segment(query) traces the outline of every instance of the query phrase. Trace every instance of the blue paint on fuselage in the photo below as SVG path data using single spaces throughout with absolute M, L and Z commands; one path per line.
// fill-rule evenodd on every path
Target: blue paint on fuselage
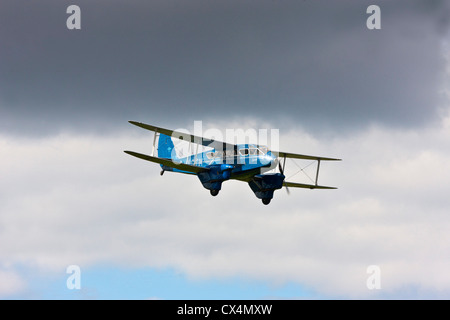
M 225 150 L 225 157 L 223 157 L 223 151 L 214 149 L 186 157 L 182 158 L 172 159 L 170 160 L 180 163 L 202 167 L 206 168 L 211 167 L 222 166 L 222 168 L 231 168 L 231 173 L 229 179 L 239 179 L 246 176 L 261 173 L 261 170 L 265 171 L 270 170 L 275 163 L 276 158 L 267 147 L 251 144 L 238 144 L 234 150 Z M 196 174 L 193 172 L 185 171 L 161 165 L 163 170 L 191 174 Z

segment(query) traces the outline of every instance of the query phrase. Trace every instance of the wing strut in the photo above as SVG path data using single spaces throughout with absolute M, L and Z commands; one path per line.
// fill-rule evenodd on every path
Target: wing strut
M 320 162 L 322 160 L 318 159 L 317 162 L 318 160 L 317 167 L 315 182 L 316 187 L 318 184 L 318 178 L 319 174 Z
M 295 157 L 290 156 L 290 154 L 282 153 L 281 155 L 284 159 L 284 163 L 286 158 L 293 158 L 309 160 L 313 160 L 317 161 L 317 166 L 316 170 L 315 181 L 304 172 L 304 169 L 314 163 L 310 163 L 310 164 L 304 168 L 300 168 L 300 171 L 299 171 L 290 177 L 295 175 L 301 171 L 310 179 L 313 184 L 308 184 L 292 182 L 284 181 L 282 186 L 289 187 L 299 188 L 318 189 L 338 189 L 335 187 L 331 187 L 318 185 L 318 180 L 320 168 L 321 161 L 340 161 L 341 159 L 318 157 L 298 155 L 295 155 Z M 279 165 L 280 170 L 284 171 L 284 167 L 285 163 L 281 167 L 281 159 Z
M 152 150 L 151 156 L 155 156 L 154 151 L 155 153 L 155 147 L 156 139 L 158 135 L 158 133 L 157 128 L 154 132 L 154 137 L 153 141 Z

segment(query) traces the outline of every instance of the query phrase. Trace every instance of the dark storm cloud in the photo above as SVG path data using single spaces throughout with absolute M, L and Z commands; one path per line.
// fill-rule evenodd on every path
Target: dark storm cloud
M 264 118 L 269 117 L 280 126 L 286 118 L 297 124 L 337 128 L 360 126 L 373 122 L 394 126 L 413 126 L 425 124 L 434 118 L 441 103 L 439 91 L 445 67 L 439 43 L 448 30 L 448 7 L 442 1 L 377 1 L 382 11 L 381 30 L 369 31 L 366 27 L 368 1 L 253 1 L 166 0 L 162 1 L 40 1 L 4 0 L 0 5 L 0 126 L 2 132 L 48 132 L 49 128 L 99 128 L 116 127 L 131 119 L 183 126 L 187 120 L 223 117 L 234 118 L 238 115 Z M 66 27 L 66 9 L 72 3 L 81 7 L 81 31 L 69 31 Z

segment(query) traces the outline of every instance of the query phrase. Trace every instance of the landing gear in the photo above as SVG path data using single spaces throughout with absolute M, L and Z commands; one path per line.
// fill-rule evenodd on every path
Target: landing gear
M 210 190 L 210 194 L 213 196 L 217 196 L 219 194 L 219 190 Z
M 264 205 L 268 205 L 270 203 L 271 199 L 269 198 L 264 198 L 263 197 L 262 202 Z

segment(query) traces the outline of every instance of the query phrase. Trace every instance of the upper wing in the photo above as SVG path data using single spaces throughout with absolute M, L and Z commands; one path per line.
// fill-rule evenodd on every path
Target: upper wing
M 193 135 L 186 133 L 181 132 L 167 129 L 146 124 L 138 122 L 132 121 L 128 121 L 132 124 L 145 129 L 164 134 L 171 137 L 190 142 L 198 144 L 220 150 L 233 150 L 235 145 L 215 140 Z
M 139 158 L 145 160 L 157 163 L 184 171 L 198 173 L 208 171 L 211 169 L 203 167 L 196 166 L 180 163 L 173 162 L 173 160 L 154 157 L 147 155 L 131 151 L 123 151 L 126 153 Z
M 285 163 L 286 158 L 290 158 L 306 160 L 312 160 L 317 161 L 317 166 L 315 180 L 315 184 L 307 184 L 290 182 L 284 181 L 282 186 L 298 188 L 319 189 L 337 189 L 336 187 L 322 186 L 318 185 L 318 181 L 319 171 L 321 161 L 341 161 L 341 159 L 335 158 L 323 157 L 306 155 L 290 153 L 282 152 L 273 152 L 276 156 L 284 158 Z M 284 170 L 284 164 L 283 166 L 283 170 L 280 164 L 280 171 Z
M 336 187 L 332 187 L 315 185 L 298 183 L 290 182 L 283 182 L 283 186 L 290 187 L 299 188 L 318 189 L 337 189 Z
M 273 151 L 271 152 L 281 158 L 291 158 L 308 160 L 335 161 L 341 161 L 342 159 L 333 158 L 314 156 L 306 155 L 283 152 Z

